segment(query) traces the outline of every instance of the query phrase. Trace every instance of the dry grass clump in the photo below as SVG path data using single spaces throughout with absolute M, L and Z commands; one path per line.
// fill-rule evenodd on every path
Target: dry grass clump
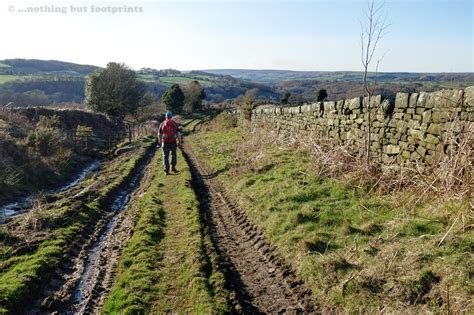
M 228 130 L 237 126 L 237 117 L 231 113 L 229 112 L 221 112 L 215 117 L 210 121 L 205 123 L 202 127 L 203 132 Z
M 246 163 L 250 169 L 258 169 L 258 165 L 264 162 L 264 156 L 247 155 L 250 151 L 254 152 L 265 145 L 271 143 L 292 148 L 308 150 L 311 154 L 312 160 L 312 171 L 318 175 L 327 178 L 338 178 L 342 177 L 346 180 L 360 182 L 365 184 L 372 183 L 369 192 L 378 191 L 383 193 L 401 191 L 416 191 L 416 199 L 409 201 L 416 205 L 426 196 L 437 196 L 447 200 L 453 199 L 457 200 L 474 195 L 474 176 L 474 123 L 467 124 L 462 132 L 456 131 L 457 122 L 453 121 L 448 129 L 443 135 L 443 142 L 449 144 L 445 152 L 436 152 L 429 168 L 422 167 L 419 163 L 414 162 L 406 165 L 386 165 L 375 163 L 369 167 L 364 160 L 351 154 L 348 146 L 340 145 L 327 141 L 323 141 L 311 134 L 304 137 L 295 136 L 287 137 L 263 128 L 252 129 L 250 138 L 240 148 L 243 157 L 252 156 Z M 472 202 L 470 207 L 474 209 L 474 205 Z
M 44 218 L 43 213 L 44 203 L 40 194 L 33 199 L 32 204 L 31 210 L 24 214 L 24 219 L 22 222 L 22 228 L 26 230 L 27 229 L 35 231 L 38 231 L 42 229 L 44 225 Z

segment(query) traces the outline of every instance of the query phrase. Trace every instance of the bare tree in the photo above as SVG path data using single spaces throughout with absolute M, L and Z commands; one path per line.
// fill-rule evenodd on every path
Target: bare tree
M 387 52 L 382 55 L 376 62 L 375 75 L 371 85 L 368 80 L 369 68 L 371 65 L 380 40 L 385 34 L 385 32 L 389 25 L 386 23 L 387 15 L 383 10 L 385 2 L 377 6 L 376 7 L 375 0 L 367 0 L 367 7 L 364 11 L 365 16 L 364 21 L 358 19 L 361 26 L 360 42 L 361 46 L 361 59 L 364 70 L 363 79 L 364 92 L 367 99 L 367 101 L 365 105 L 367 109 L 367 121 L 365 145 L 365 157 L 368 165 L 370 166 L 371 161 L 370 148 L 371 143 L 372 115 L 372 96 L 374 95 L 376 87 L 376 79 L 380 62 L 383 59 Z

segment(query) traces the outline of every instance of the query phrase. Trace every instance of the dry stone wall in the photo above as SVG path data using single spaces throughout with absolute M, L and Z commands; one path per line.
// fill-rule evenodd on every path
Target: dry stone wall
M 373 112 L 370 147 L 372 159 L 385 165 L 398 165 L 415 164 L 423 170 L 429 172 L 431 166 L 442 157 L 456 152 L 461 141 L 474 132 L 474 86 L 461 90 L 443 90 L 431 93 L 398 93 L 394 102 L 383 100 L 381 96 L 371 97 Z M 350 153 L 360 157 L 364 155 L 367 121 L 367 98 L 355 98 L 334 102 L 324 102 L 292 107 L 263 106 L 253 110 L 251 123 L 253 127 L 272 129 L 284 136 L 305 136 L 316 137 L 320 140 L 346 146 Z

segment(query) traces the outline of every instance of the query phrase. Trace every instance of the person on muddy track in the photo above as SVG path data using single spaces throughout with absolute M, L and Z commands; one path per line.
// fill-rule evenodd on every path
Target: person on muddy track
M 183 142 L 180 129 L 178 125 L 172 118 L 172 113 L 168 111 L 165 115 L 165 121 L 161 123 L 159 127 L 158 136 L 161 146 L 163 150 L 163 157 L 164 171 L 167 176 L 170 168 L 169 157 L 171 152 L 171 169 L 173 172 L 177 172 L 176 166 L 177 162 L 177 157 L 176 152 L 178 144 L 181 146 Z M 176 142 L 179 141 L 179 143 Z

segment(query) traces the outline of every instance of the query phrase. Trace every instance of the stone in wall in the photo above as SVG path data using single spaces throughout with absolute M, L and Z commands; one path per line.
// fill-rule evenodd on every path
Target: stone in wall
M 378 162 L 394 164 L 417 163 L 422 167 L 429 166 L 435 154 L 444 154 L 449 151 L 456 150 L 456 146 L 451 144 L 453 136 L 459 138 L 463 133 L 472 131 L 474 118 L 474 87 L 470 87 L 463 90 L 444 90 L 432 93 L 397 93 L 394 103 L 384 100 L 380 96 L 372 97 L 372 106 L 376 108 L 372 125 L 370 147 L 373 155 Z M 367 112 L 363 105 L 368 99 L 360 97 L 336 102 L 320 102 L 307 105 L 281 108 L 279 107 L 256 111 L 252 121 L 254 125 L 263 124 L 270 128 L 277 128 L 279 133 L 287 135 L 297 133 L 310 134 L 323 140 L 330 140 L 336 143 L 345 145 L 357 156 L 363 154 L 367 122 Z
M 464 91 L 462 90 L 449 90 L 445 89 L 431 93 L 430 100 L 433 108 L 440 109 L 446 109 L 461 108 L 462 103 L 462 99 Z
M 417 103 L 417 107 L 425 108 L 429 108 L 433 107 L 429 104 L 433 104 L 428 101 L 430 97 L 430 94 L 425 92 L 420 92 L 418 96 Z
M 334 102 L 325 102 L 323 103 L 324 109 L 324 114 L 336 114 L 336 103 Z
M 474 122 L 474 86 L 470 86 L 472 87 L 467 87 L 464 91 L 464 93 L 463 112 L 461 113 L 461 117 L 462 119 L 467 121 Z
M 346 101 L 345 104 L 346 108 L 348 108 L 351 112 L 357 109 L 359 109 L 360 111 L 361 105 L 361 98 L 359 97 L 357 97 Z
M 416 108 L 417 106 L 418 97 L 418 93 L 413 93 L 411 94 L 410 94 L 408 103 L 408 107 L 412 108 Z
M 403 109 L 408 107 L 409 94 L 407 93 L 397 93 L 396 95 L 395 104 L 395 108 L 398 109 Z

